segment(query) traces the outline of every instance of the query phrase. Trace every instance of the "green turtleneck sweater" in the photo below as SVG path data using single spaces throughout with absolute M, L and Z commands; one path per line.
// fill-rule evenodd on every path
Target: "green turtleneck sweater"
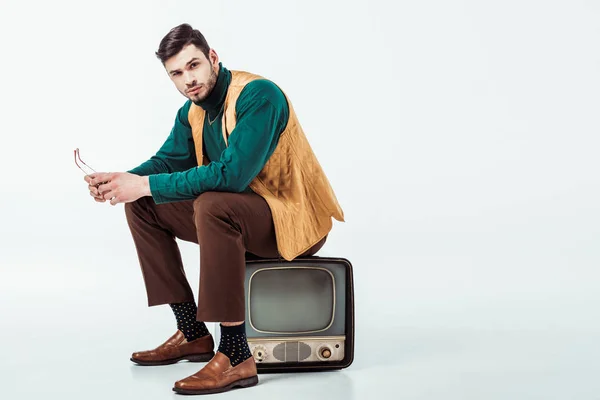
M 127 172 L 142 176 L 148 175 L 151 194 L 156 204 L 193 199 L 206 191 L 251 192 L 248 185 L 261 170 L 275 149 L 280 135 L 286 127 L 289 115 L 289 109 L 284 93 L 272 82 L 265 79 L 254 80 L 245 86 L 236 102 L 236 127 L 230 134 L 228 139 L 229 145 L 225 144 L 222 134 L 222 122 L 223 105 L 231 79 L 231 73 L 221 63 L 215 87 L 204 101 L 197 104 L 207 112 L 203 129 L 204 154 L 211 162 L 205 166 L 198 166 L 191 127 L 187 116 L 191 103 L 190 99 L 178 110 L 171 133 L 156 154 L 147 161 Z

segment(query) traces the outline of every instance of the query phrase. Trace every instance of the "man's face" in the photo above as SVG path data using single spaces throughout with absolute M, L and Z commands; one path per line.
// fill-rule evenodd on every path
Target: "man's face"
M 165 61 L 164 66 L 171 79 L 175 85 L 178 91 L 195 103 L 198 103 L 206 99 L 216 84 L 219 68 L 218 61 L 218 57 L 215 51 L 211 49 L 209 53 L 209 60 L 194 44 L 189 44 L 180 51 L 179 53 Z

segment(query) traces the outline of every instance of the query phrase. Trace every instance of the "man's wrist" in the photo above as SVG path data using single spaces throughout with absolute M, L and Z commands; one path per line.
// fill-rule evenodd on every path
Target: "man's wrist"
M 142 177 L 143 181 L 143 196 L 152 196 L 150 188 L 149 180 L 149 176 L 144 176 Z

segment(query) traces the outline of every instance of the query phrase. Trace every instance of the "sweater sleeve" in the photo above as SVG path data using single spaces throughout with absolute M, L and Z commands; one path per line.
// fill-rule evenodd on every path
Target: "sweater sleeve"
M 262 169 L 276 148 L 280 135 L 286 127 L 289 116 L 288 104 L 283 92 L 273 83 L 267 80 L 258 80 L 250 83 L 243 89 L 236 103 L 236 128 L 229 134 L 228 146 L 221 154 L 219 160 L 212 161 L 206 166 L 197 166 L 181 172 L 150 174 L 149 181 L 152 195 L 156 204 L 192 199 L 207 191 L 243 192 Z
M 170 134 L 156 154 L 140 165 L 126 172 L 142 176 L 145 176 L 160 173 L 168 173 L 187 170 L 197 164 L 193 139 L 190 125 L 187 117 L 191 103 L 189 99 L 178 111 Z

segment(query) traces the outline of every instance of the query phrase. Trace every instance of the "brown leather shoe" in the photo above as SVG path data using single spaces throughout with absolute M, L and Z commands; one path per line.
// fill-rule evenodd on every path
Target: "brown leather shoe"
M 258 384 L 258 379 L 255 359 L 251 357 L 232 368 L 229 358 L 218 350 L 210 362 L 199 371 L 192 375 L 176 382 L 173 389 L 176 392 L 182 394 L 207 394 L 223 392 L 227 391 L 235 387 L 250 387 Z
M 188 343 L 183 333 L 178 329 L 177 332 L 155 349 L 133 353 L 131 359 L 135 363 L 146 366 L 163 365 L 172 364 L 182 360 L 186 360 L 194 362 L 205 362 L 210 360 L 214 355 L 214 342 L 211 334 L 198 338 Z

